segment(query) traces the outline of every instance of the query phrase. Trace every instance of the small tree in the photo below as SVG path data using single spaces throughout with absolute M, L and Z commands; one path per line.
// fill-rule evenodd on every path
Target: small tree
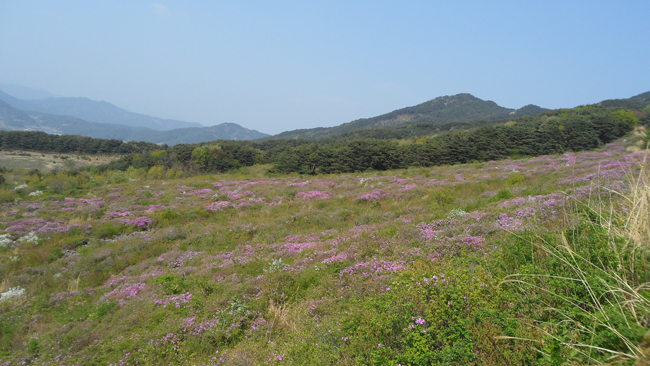
M 614 112 L 613 111 L 613 115 L 620 121 L 626 124 L 631 128 L 635 128 L 638 121 L 638 119 L 635 115 L 634 112 L 627 110 L 621 109 Z
M 209 152 L 208 150 L 201 147 L 197 147 L 192 151 L 191 156 L 192 161 L 199 171 L 204 171 L 206 167 L 208 158 L 209 158 Z

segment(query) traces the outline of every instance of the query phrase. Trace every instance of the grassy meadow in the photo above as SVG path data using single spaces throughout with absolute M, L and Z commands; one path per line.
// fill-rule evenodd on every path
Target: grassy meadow
M 163 175 L 131 168 L 127 172 L 30 174 L 20 168 L 5 173 L 0 199 L 0 365 L 399 365 L 489 365 L 644 364 L 650 344 L 650 295 L 648 291 L 649 187 L 646 153 L 627 149 L 629 142 L 621 140 L 594 151 L 460 165 L 349 174 L 308 176 L 267 174 L 268 166 L 252 166 L 226 174 L 158 179 Z

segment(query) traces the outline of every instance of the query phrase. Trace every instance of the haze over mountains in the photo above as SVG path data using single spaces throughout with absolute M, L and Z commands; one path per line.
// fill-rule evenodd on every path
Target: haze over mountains
M 49 98 L 29 100 L 19 99 L 0 90 L 0 129 L 9 130 L 36 130 L 59 134 L 75 134 L 99 138 L 112 138 L 127 141 L 144 141 L 170 144 L 198 142 L 217 139 L 238 140 L 257 139 L 268 135 L 254 130 L 250 130 L 233 123 L 226 123 L 208 127 L 195 123 L 154 117 L 125 110 L 105 101 L 95 101 L 85 98 Z

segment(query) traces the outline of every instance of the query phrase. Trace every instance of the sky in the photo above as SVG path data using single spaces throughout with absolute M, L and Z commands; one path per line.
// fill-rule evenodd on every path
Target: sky
M 465 92 L 511 109 L 533 104 L 548 108 L 572 107 L 614 98 L 626 98 L 650 90 L 650 1 L 333 1 L 117 1 L 20 1 L 0 0 L 0 82 L 42 89 L 59 96 L 80 97 L 108 101 L 129 111 L 209 125 L 230 122 L 271 134 L 294 129 L 333 126 L 361 118 L 372 117 L 439 97 Z

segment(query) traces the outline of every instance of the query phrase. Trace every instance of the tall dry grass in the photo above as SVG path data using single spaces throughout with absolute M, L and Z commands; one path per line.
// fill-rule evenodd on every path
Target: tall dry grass
M 541 238 L 531 243 L 541 256 L 556 260 L 565 270 L 561 273 L 531 274 L 518 273 L 507 276 L 502 283 L 515 286 L 524 293 L 533 293 L 541 299 L 546 299 L 543 310 L 553 314 L 548 321 L 529 320 L 528 324 L 543 336 L 536 339 L 525 339 L 552 364 L 621 364 L 650 365 L 650 331 L 640 341 L 636 335 L 641 328 L 645 333 L 650 327 L 650 285 L 648 271 L 650 255 L 650 173 L 645 160 L 627 175 L 628 187 L 625 191 L 609 191 L 609 195 L 591 196 L 587 203 L 586 215 L 595 218 L 590 224 L 601 226 L 607 233 L 606 240 L 611 258 L 586 258 L 584 248 L 577 248 L 585 243 L 572 242 L 563 233 L 558 242 L 549 242 Z M 567 360 L 553 362 L 553 357 L 542 344 L 549 341 L 558 343 L 566 350 Z M 562 282 L 581 288 L 588 298 L 579 300 L 563 289 L 548 285 L 551 281 Z M 612 339 L 608 344 L 620 345 L 617 349 L 599 346 L 595 340 L 605 333 Z M 496 337 L 502 339 L 513 339 L 510 337 Z

